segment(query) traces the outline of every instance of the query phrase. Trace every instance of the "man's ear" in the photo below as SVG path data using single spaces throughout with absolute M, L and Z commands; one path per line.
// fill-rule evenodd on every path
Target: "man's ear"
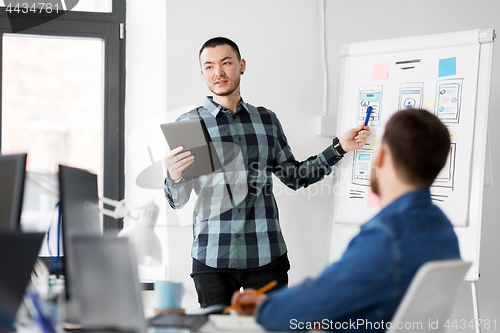
M 375 167 L 379 168 L 383 165 L 385 161 L 386 155 L 388 153 L 384 145 L 380 145 L 373 164 Z
M 245 72 L 246 68 L 246 63 L 245 59 L 241 59 L 240 62 L 240 71 L 242 75 Z

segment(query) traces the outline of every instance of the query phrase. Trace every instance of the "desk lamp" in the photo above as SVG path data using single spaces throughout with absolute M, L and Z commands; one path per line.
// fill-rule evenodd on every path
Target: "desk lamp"
M 103 214 L 117 219 L 124 218 L 135 220 L 135 222 L 124 228 L 118 233 L 118 237 L 128 237 L 133 244 L 137 257 L 138 265 L 157 266 L 161 265 L 162 259 L 162 252 L 160 243 L 158 237 L 153 231 L 159 211 L 159 208 L 153 201 L 138 207 L 129 206 L 126 200 L 118 201 L 103 197 L 99 199 L 106 204 L 114 207 L 114 210 L 105 209 L 101 209 Z

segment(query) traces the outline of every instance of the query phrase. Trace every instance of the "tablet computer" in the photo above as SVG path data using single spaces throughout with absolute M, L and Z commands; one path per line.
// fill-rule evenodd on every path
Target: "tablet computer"
M 204 122 L 200 119 L 185 121 L 161 124 L 160 126 L 171 150 L 182 145 L 183 151 L 190 151 L 195 158 L 193 163 L 183 171 L 183 178 L 191 178 L 215 172 L 221 171 L 221 164 Z

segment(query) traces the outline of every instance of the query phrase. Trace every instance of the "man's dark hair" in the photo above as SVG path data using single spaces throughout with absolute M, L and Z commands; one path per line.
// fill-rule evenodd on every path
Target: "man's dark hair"
M 205 48 L 212 48 L 221 45 L 229 45 L 235 52 L 237 56 L 238 61 L 242 60 L 241 59 L 241 55 L 238 47 L 236 43 L 229 39 L 225 37 L 215 37 L 206 41 L 201 48 L 199 52 L 199 56 L 200 58 L 202 53 Z
M 450 149 L 450 136 L 449 132 L 445 126 L 436 116 L 425 110 L 419 109 L 413 109 L 399 111 L 390 118 L 386 125 L 385 131 L 382 139 L 382 143 L 388 145 L 398 174 L 403 180 L 413 185 L 421 187 L 430 187 L 436 177 L 444 166 L 446 162 Z

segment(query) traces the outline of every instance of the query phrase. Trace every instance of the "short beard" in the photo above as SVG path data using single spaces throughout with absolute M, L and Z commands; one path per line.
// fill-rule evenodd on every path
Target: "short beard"
M 209 87 L 209 88 L 214 95 L 221 96 L 230 96 L 234 94 L 236 96 L 240 96 L 240 89 L 239 91 L 240 80 L 238 80 L 234 89 L 227 92 L 219 93 L 217 93 Z

